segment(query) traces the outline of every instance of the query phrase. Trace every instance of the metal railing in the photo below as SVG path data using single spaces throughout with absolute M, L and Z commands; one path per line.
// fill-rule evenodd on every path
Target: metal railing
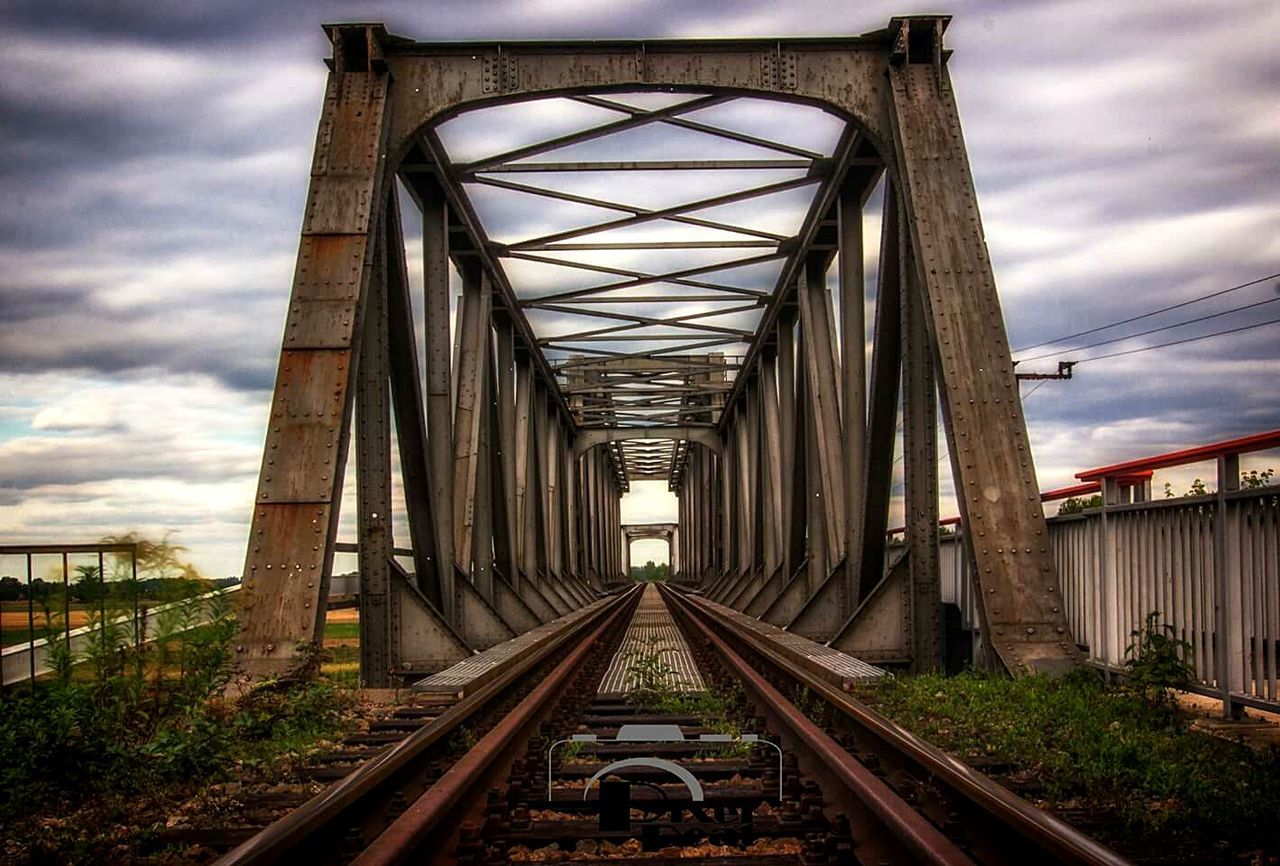
M 1049 536 L 1058 566 L 1064 608 L 1076 642 L 1087 647 L 1091 662 L 1113 672 L 1123 669 L 1134 630 L 1142 628 L 1148 615 L 1156 612 L 1159 626 L 1171 625 L 1173 636 L 1190 646 L 1186 660 L 1194 671 L 1195 690 L 1223 700 L 1224 713 L 1234 716 L 1242 705 L 1280 711 L 1280 487 L 1240 488 L 1239 454 L 1280 447 L 1280 431 L 1273 432 L 1080 473 L 1081 485 L 1045 493 L 1045 501 L 1101 493 L 1101 504 L 1078 513 L 1048 519 Z M 962 527 L 941 538 L 942 601 L 958 605 L 963 627 L 973 630 L 976 644 L 981 645 L 980 625 Z M 1217 461 L 1217 491 L 1202 495 L 1151 500 L 1150 481 L 1153 470 L 1208 460 Z
M 125 645 L 137 649 L 154 639 L 152 624 L 167 616 L 184 613 L 183 622 L 192 627 L 204 626 L 214 614 L 209 602 L 214 598 L 240 589 L 238 584 L 161 604 L 148 605 L 142 596 L 138 576 L 138 544 L 0 545 L 0 562 L 13 557 L 24 563 L 25 580 L 21 585 L 25 597 L 17 603 L 0 604 L 0 623 L 12 632 L 14 619 L 25 619 L 25 639 L 10 644 L 7 640 L 0 652 L 0 687 L 34 681 L 54 671 L 55 657 L 60 650 L 73 660 L 82 658 L 96 641 L 110 634 L 122 639 Z M 92 570 L 86 585 L 97 585 L 91 602 L 72 603 L 73 559 L 89 559 Z M 55 579 L 50 581 L 35 575 L 37 557 L 55 557 Z M 107 568 L 107 557 L 128 558 L 124 563 L 117 562 L 117 576 L 113 580 Z M 73 613 L 84 613 L 86 623 L 73 626 Z

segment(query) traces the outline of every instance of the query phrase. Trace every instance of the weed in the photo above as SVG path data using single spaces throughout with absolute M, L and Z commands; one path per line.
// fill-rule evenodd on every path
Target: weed
M 1139 695 L 1158 703 L 1173 705 L 1176 701 L 1171 690 L 1186 687 L 1193 680 L 1194 670 L 1186 660 L 1193 649 L 1187 642 L 1176 637 L 1176 628 L 1169 624 L 1158 624 L 1159 611 L 1152 611 L 1147 616 L 1143 626 L 1131 631 L 1132 642 L 1127 646 L 1125 667 L 1127 684 Z
M 860 688 L 858 695 L 907 728 L 979 767 L 1011 768 L 1014 779 L 1034 779 L 1035 797 L 1052 803 L 1081 804 L 1116 821 L 1135 837 L 1157 839 L 1176 831 L 1247 844 L 1275 844 L 1274 816 L 1280 813 L 1280 752 L 1263 753 L 1188 729 L 1188 722 L 1166 703 L 1155 704 L 1128 688 L 1110 689 L 1093 672 L 1083 670 L 1062 678 L 1030 677 L 1015 679 L 972 671 L 949 678 L 936 675 L 888 678 Z
M 237 628 L 228 600 L 222 595 L 179 602 L 157 617 L 151 643 L 139 645 L 131 631 L 137 626 L 127 619 L 121 622 L 111 608 L 93 614 L 85 656 L 77 659 L 68 645 L 57 598 L 46 602 L 46 628 L 52 672 L 32 690 L 16 690 L 0 702 L 0 789 L 7 794 L 0 802 L 0 838 L 26 816 L 71 808 L 87 798 L 145 792 L 168 785 L 223 779 L 232 766 L 258 763 L 337 732 L 351 700 L 328 682 L 258 689 L 236 700 L 222 697 L 233 671 L 231 646 Z
M 573 760 L 579 758 L 585 751 L 585 743 L 578 740 L 572 740 L 561 745 L 558 750 L 558 757 L 564 761 Z
M 677 690 L 675 670 L 661 659 L 660 652 L 655 649 L 635 656 L 629 669 L 632 685 L 631 698 L 641 707 L 651 712 L 677 716 L 693 716 L 699 719 L 700 725 L 712 733 L 723 734 L 736 738 L 742 734 L 740 721 L 736 717 L 736 709 L 741 701 L 741 685 L 736 683 L 725 689 L 718 690 L 712 687 L 696 692 Z M 707 754 L 721 757 L 744 756 L 750 752 L 750 744 L 721 745 Z

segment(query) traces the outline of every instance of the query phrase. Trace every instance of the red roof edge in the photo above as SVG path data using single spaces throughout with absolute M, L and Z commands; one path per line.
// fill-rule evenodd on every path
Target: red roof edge
M 1123 476 L 1132 476 L 1139 472 L 1149 473 L 1158 469 L 1198 462 L 1225 456 L 1275 448 L 1280 448 L 1280 429 L 1209 444 L 1097 468 L 1077 473 L 1076 477 L 1083 481 L 1092 481 Z

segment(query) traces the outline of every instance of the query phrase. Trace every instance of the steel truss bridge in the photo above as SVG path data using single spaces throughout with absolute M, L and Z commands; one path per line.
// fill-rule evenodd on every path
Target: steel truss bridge
M 852 653 L 893 645 L 898 660 L 924 670 L 939 664 L 942 579 L 937 470 L 941 420 L 964 531 L 960 555 L 987 663 L 1014 673 L 1066 670 L 1084 659 L 1065 608 L 947 65 L 946 17 L 894 17 L 884 30 L 844 39 L 423 43 L 392 35 L 376 23 L 329 26 L 333 48 L 245 566 L 239 664 L 252 678 L 288 674 L 322 635 L 349 450 L 354 443 L 362 679 L 383 686 L 406 672 L 435 672 L 586 605 L 625 579 L 627 538 L 618 503 L 632 480 L 665 478 L 680 502 L 678 524 L 665 529 L 677 580 L 789 631 Z M 891 489 L 900 432 L 906 520 L 900 544 L 888 545 Z M 421 290 L 405 248 L 421 228 Z M 407 539 L 392 538 L 398 513 Z

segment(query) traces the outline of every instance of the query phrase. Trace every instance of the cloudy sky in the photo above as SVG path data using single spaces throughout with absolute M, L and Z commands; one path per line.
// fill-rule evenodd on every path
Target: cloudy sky
M 174 535 L 210 575 L 239 572 L 298 235 L 328 49 L 318 25 L 335 20 L 383 20 L 397 33 L 422 39 L 839 35 L 880 28 L 892 14 L 934 10 L 916 3 L 535 0 L 531 2 L 301 3 L 19 2 L 0 12 L 0 469 L 0 540 L 80 541 L 131 529 Z M 1280 55 L 1274 47 L 1280 12 L 1275 2 L 955 2 L 951 68 L 1011 340 L 1019 349 L 1280 272 Z M 1042 485 L 1066 485 L 1081 468 L 1279 426 L 1280 326 L 1268 325 L 1217 338 L 1081 364 L 1073 380 L 1023 388 Z M 1075 341 L 1021 353 L 1024 357 L 1083 358 L 1280 319 L 1280 286 L 1272 280 Z M 1069 348 L 1217 313 L 1199 323 L 1072 353 Z M 651 491 L 627 505 L 636 519 L 662 516 L 666 503 Z M 1253 465 L 1280 465 L 1272 454 Z

